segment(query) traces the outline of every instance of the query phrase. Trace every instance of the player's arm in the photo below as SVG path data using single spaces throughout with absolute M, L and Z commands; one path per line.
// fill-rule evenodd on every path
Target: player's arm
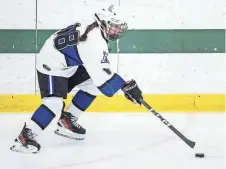
M 126 82 L 121 76 L 116 73 L 114 73 L 114 75 L 107 81 L 97 88 L 103 93 L 103 94 L 109 97 L 113 96 L 116 92 L 121 89 L 123 91 L 126 98 L 136 104 L 141 105 L 140 99 L 143 99 L 142 93 L 137 84 L 135 80 L 132 79 L 132 80 Z
M 126 98 L 137 104 L 141 104 L 140 103 L 139 99 L 142 99 L 142 95 L 141 91 L 134 80 L 131 80 L 127 82 L 118 74 L 114 72 L 113 71 L 110 66 L 110 63 L 108 59 L 107 55 L 108 45 L 107 47 L 105 40 L 103 43 L 103 40 L 99 35 L 95 36 L 95 34 L 90 34 L 88 38 L 95 39 L 94 43 L 98 43 L 98 45 L 94 45 L 92 41 L 88 41 L 84 44 L 80 46 L 79 47 L 80 51 L 79 52 L 82 57 L 82 60 L 86 69 L 88 72 L 94 83 L 101 92 L 103 94 L 106 96 L 111 97 L 121 89 L 124 93 Z M 90 47 L 90 46 L 96 46 L 91 48 Z

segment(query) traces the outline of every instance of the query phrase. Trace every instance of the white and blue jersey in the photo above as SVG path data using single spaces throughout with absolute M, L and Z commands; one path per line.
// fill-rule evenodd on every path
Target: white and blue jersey
M 87 40 L 83 42 L 79 42 L 78 38 L 81 34 L 85 32 L 86 27 L 74 24 L 53 34 L 49 39 L 47 39 L 37 58 L 37 70 L 42 73 L 49 75 L 69 78 L 74 74 L 80 65 L 84 66 L 91 78 L 95 86 L 105 95 L 110 97 L 114 95 L 122 86 L 126 82 L 119 75 L 113 72 L 110 66 L 110 63 L 107 58 L 108 54 L 108 45 L 106 41 L 102 36 L 101 32 L 99 28 L 95 28 L 89 32 Z

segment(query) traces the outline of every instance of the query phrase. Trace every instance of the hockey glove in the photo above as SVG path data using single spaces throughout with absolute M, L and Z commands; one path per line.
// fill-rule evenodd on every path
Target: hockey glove
M 142 105 L 141 104 L 140 99 L 143 99 L 141 90 L 139 89 L 137 83 L 136 85 L 136 81 L 132 80 L 127 82 L 122 86 L 121 90 L 123 91 L 126 98 L 136 104 Z

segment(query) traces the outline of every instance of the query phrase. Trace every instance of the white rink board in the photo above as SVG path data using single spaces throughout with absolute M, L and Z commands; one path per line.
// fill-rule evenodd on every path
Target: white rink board
M 153 0 L 155 1 L 145 0 L 134 1 L 128 0 L 120 0 L 120 11 L 124 17 L 128 20 L 129 29 L 225 29 L 226 20 L 225 9 L 225 0 L 209 0 L 208 3 L 204 0 L 189 1 L 183 0 Z M 92 14 L 105 6 L 112 4 L 118 5 L 118 1 L 113 0 L 109 1 L 103 0 L 96 0 L 80 1 L 76 1 L 68 0 L 70 1 L 60 0 L 40 0 L 38 4 L 38 29 L 59 29 L 78 21 L 83 20 L 87 20 L 88 24 L 92 23 Z M 87 16 L 90 16 L 90 19 L 87 19 Z
M 3 94 L 34 94 L 35 92 L 35 63 L 35 54 L 0 54 L 1 61 L 0 62 L 0 75 L 1 79 L 0 86 L 0 93 Z
M 102 8 L 111 4 L 120 5 L 120 10 L 123 16 L 128 20 L 129 29 L 225 29 L 226 21 L 226 17 L 225 12 L 226 8 L 224 0 L 209 0 L 207 4 L 204 0 L 189 1 L 183 0 L 158 0 L 154 1 L 144 0 L 135 1 L 127 0 L 84 0 L 80 1 L 68 0 L 69 1 L 61 0 L 37 0 L 37 12 L 36 9 L 36 0 L 8 0 L 6 1 L 0 0 L 1 4 L 0 9 L 0 29 L 36 29 L 36 13 L 37 15 L 37 29 L 61 29 L 78 21 L 83 20 L 87 20 L 90 24 L 92 20 L 92 14 Z M 88 20 L 86 16 L 91 16 Z
M 226 81 L 225 77 L 226 71 L 226 59 L 225 54 L 183 54 L 120 54 L 119 61 L 119 73 L 128 79 L 132 78 L 136 79 L 139 85 L 145 93 L 225 93 Z
M 120 5 L 125 12 L 131 29 L 192 29 L 225 29 L 226 21 L 226 17 L 225 13 L 226 9 L 225 2 L 224 0 L 207 0 L 209 1 L 201 0 L 190 0 L 192 1 L 184 0 L 141 0 L 137 1 L 125 0 L 121 0 Z
M 110 54 L 109 59 L 112 65 L 112 70 L 118 73 L 127 80 L 132 78 L 136 80 L 144 93 L 210 93 L 225 93 L 226 82 L 224 76 L 226 73 L 226 59 L 224 54 L 120 54 L 120 57 L 116 54 Z M 1 60 L 0 65 L 0 69 L 5 71 L 0 71 L 0 75 L 2 78 L 0 85 L 0 93 L 12 93 L 16 94 L 27 93 L 35 93 L 35 54 L 0 54 Z M 38 90 L 37 77 L 36 79 L 36 90 Z M 13 64 L 13 67 L 7 63 Z M 138 67 L 135 65 L 143 65 Z
M 0 0 L 1 5 L 0 6 L 0 29 L 35 29 L 36 21 L 36 0 Z
M 36 0 L 9 0 L 5 1 L 1 0 L 2 2 L 0 6 L 0 29 L 35 29 L 36 25 L 38 29 L 60 29 L 73 23 L 85 18 L 84 15 L 90 15 L 90 18 L 86 19 L 87 23 L 91 23 L 92 17 L 92 13 L 101 8 L 110 4 L 120 5 L 122 14 L 127 18 L 130 29 L 221 29 L 225 29 L 226 21 L 226 16 L 225 14 L 226 8 L 224 0 L 209 0 L 208 2 L 203 0 L 190 1 L 184 0 L 141 0 L 137 1 L 133 0 L 84 0 L 80 1 L 68 0 L 37 0 L 37 26 L 36 24 Z M 226 89 L 226 79 L 224 78 L 226 66 L 225 54 L 217 54 L 120 54 L 119 59 L 116 53 L 112 57 L 113 70 L 117 71 L 128 79 L 133 78 L 138 81 L 144 93 L 224 93 Z M 6 54 L 0 53 L 1 60 L 0 65 L 1 73 L 0 94 L 11 93 L 15 94 L 24 93 L 29 93 L 33 94 L 38 89 L 35 77 L 35 59 L 34 54 Z M 135 66 L 139 63 L 139 67 Z

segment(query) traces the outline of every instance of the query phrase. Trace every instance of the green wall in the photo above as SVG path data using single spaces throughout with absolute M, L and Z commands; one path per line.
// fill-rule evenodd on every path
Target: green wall
M 198 29 L 180 30 L 129 30 L 123 38 L 119 42 L 120 53 L 225 53 L 225 29 L 216 29 L 212 30 Z M 0 53 L 36 53 L 36 40 L 37 42 L 37 52 L 39 52 L 45 41 L 55 30 L 0 30 Z M 117 51 L 116 42 L 110 43 L 111 53 L 116 53 Z

